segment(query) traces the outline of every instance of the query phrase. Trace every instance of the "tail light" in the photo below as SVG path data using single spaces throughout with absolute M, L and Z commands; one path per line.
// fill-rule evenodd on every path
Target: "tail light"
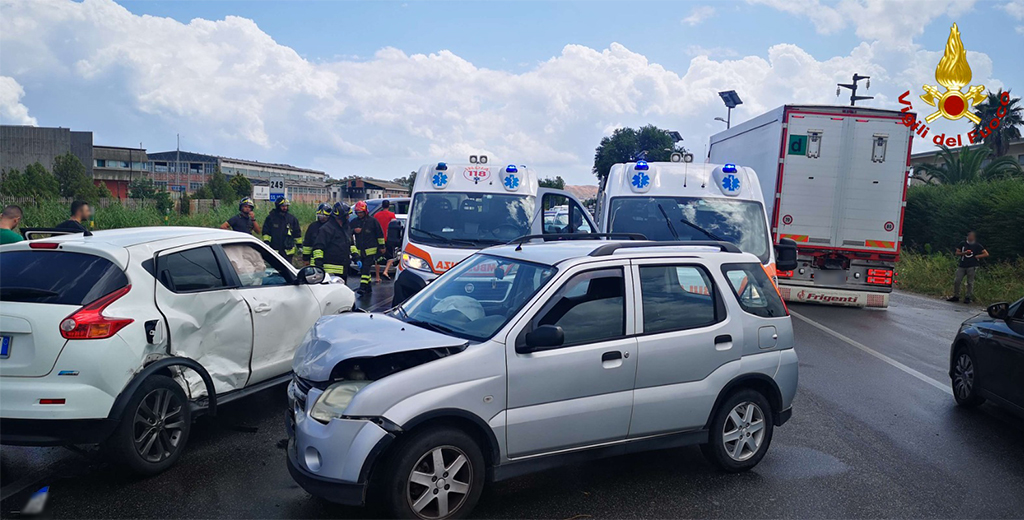
M 888 269 L 868 269 L 866 281 L 870 284 L 887 285 L 892 285 L 893 271 Z
M 63 320 L 60 325 L 61 335 L 67 339 L 102 339 L 110 337 L 135 320 L 128 318 L 112 318 L 102 315 L 103 310 L 115 301 L 122 297 L 130 291 L 132 285 L 128 285 L 88 304 Z
M 57 249 L 59 245 L 58 243 L 50 242 L 30 242 L 28 246 L 32 249 Z
M 792 270 L 787 270 L 789 271 L 777 271 L 777 277 L 782 278 L 790 278 L 794 275 Z

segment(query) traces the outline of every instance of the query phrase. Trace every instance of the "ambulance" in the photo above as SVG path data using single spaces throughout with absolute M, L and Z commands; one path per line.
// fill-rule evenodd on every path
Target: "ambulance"
M 401 255 L 394 290 L 393 305 L 398 305 L 423 288 L 426 284 L 478 250 L 528 235 L 591 233 L 596 227 L 591 217 L 576 198 L 566 191 L 540 188 L 536 172 L 527 166 L 512 164 L 495 166 L 489 163 L 486 155 L 470 156 L 469 163 L 440 163 L 424 165 L 417 170 L 407 224 L 402 232 Z M 465 290 L 484 290 L 484 286 L 469 284 Z M 565 209 L 564 215 L 560 214 L 555 208 Z
M 597 218 L 601 233 L 638 233 L 656 241 L 726 241 L 758 257 L 768 274 L 774 279 L 779 263 L 784 268 L 795 267 L 796 244 L 788 240 L 773 248 L 762 193 L 756 173 L 751 168 L 732 164 L 692 164 L 692 154 L 673 154 L 671 162 L 647 162 L 642 160 L 613 166 L 597 199 Z

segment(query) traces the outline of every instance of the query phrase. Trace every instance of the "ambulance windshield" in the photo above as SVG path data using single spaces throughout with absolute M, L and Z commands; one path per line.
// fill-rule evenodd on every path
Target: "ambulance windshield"
M 737 245 L 742 251 L 754 254 L 764 263 L 769 262 L 769 241 L 763 207 L 759 202 L 730 199 L 687 197 L 618 197 L 611 200 L 609 216 L 610 221 L 609 232 L 641 233 L 649 239 L 661 241 L 684 240 L 714 240 L 721 239 Z
M 529 234 L 530 224 L 535 202 L 533 196 L 485 193 L 436 192 L 432 193 L 418 193 L 414 196 L 409 221 L 409 239 L 417 243 L 446 247 L 483 247 L 504 243 L 523 235 Z

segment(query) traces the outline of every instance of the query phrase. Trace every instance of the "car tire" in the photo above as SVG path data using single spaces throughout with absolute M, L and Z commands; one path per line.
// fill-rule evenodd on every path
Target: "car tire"
M 721 470 L 728 472 L 743 472 L 751 469 L 759 463 L 769 448 L 772 438 L 774 426 L 773 421 L 774 414 L 769 402 L 763 394 L 751 389 L 742 389 L 729 395 L 714 412 L 709 431 L 709 442 L 701 445 L 701 450 L 708 461 Z
M 955 401 L 959 406 L 967 408 L 977 407 L 986 400 L 978 394 L 976 365 L 968 349 L 960 347 L 953 356 L 951 384 Z
M 129 401 L 113 434 L 102 446 L 112 459 L 138 474 L 148 476 L 163 472 L 175 463 L 184 450 L 191 428 L 191 410 L 185 393 L 179 384 L 169 377 L 158 375 L 152 375 L 145 379 L 139 388 Z
M 470 514 L 480 497 L 484 483 L 486 469 L 482 452 L 477 442 L 469 435 L 460 429 L 449 427 L 433 427 L 413 434 L 402 442 L 388 458 L 379 484 L 382 502 L 391 517 L 429 519 L 462 518 Z M 440 455 L 442 464 L 436 462 Z

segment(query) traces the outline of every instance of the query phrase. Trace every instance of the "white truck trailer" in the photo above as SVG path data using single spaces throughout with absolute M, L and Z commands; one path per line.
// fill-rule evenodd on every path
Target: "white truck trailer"
M 710 162 L 728 161 L 753 168 L 759 176 L 774 243 L 790 238 L 798 244 L 798 266 L 794 270 L 777 272 L 782 296 L 789 301 L 863 307 L 887 307 L 894 278 L 894 266 L 899 257 L 913 130 L 902 123 L 904 114 L 898 111 L 842 106 L 785 105 L 710 137 Z

